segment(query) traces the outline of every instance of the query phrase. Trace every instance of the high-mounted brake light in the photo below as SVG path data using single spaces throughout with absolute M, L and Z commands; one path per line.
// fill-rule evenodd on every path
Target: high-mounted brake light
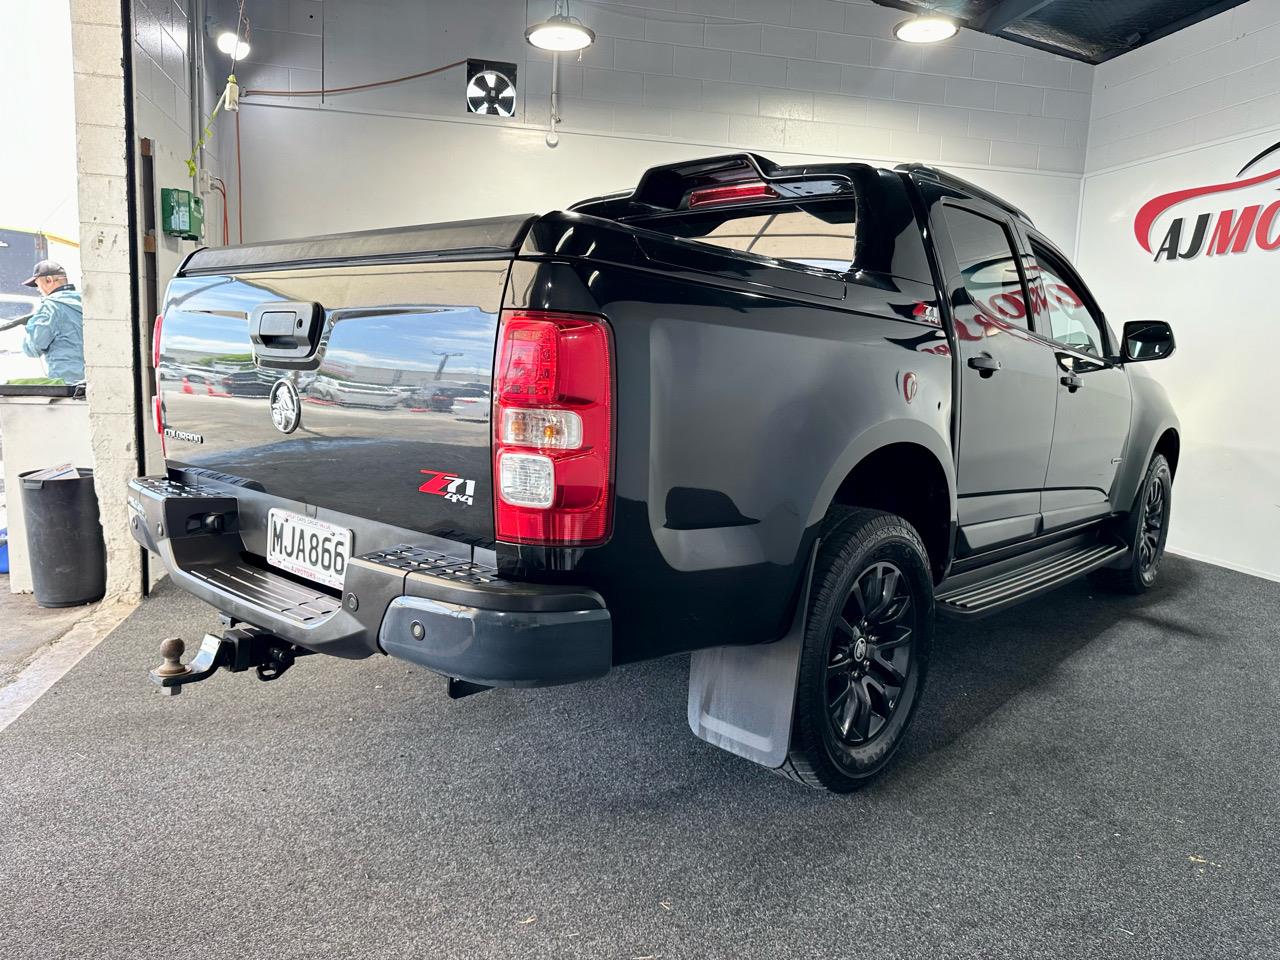
M 737 202 L 754 199 L 775 198 L 779 195 L 772 187 L 761 181 L 747 182 L 693 190 L 689 197 L 688 208 L 715 204 Z
M 502 316 L 494 393 L 494 493 L 496 538 L 504 542 L 552 546 L 590 546 L 606 541 L 610 533 L 613 493 L 613 398 L 611 337 L 605 321 L 599 316 L 509 309 Z

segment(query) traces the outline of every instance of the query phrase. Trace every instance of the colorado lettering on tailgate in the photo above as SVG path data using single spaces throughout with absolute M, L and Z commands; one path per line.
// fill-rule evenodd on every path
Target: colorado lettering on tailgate
M 475 480 L 466 479 L 452 473 L 424 469 L 419 472 L 431 478 L 420 485 L 419 492 L 442 496 L 452 502 L 458 502 L 469 506 L 474 504 Z

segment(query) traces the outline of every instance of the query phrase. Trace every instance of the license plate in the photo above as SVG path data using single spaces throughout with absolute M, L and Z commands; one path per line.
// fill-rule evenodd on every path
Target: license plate
M 345 568 L 351 552 L 352 532 L 345 528 L 279 509 L 271 509 L 269 513 L 267 561 L 274 566 L 334 588 L 343 587 Z

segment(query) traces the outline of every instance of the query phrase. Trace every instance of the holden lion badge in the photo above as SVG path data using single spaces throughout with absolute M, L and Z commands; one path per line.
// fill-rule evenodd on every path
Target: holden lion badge
M 269 395 L 271 416 L 276 429 L 285 434 L 291 433 L 299 427 L 301 415 L 300 402 L 296 389 L 288 379 L 280 379 L 273 386 Z

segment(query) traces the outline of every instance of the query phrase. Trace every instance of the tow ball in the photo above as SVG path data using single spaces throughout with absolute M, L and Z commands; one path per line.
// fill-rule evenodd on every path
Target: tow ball
M 161 664 L 148 673 L 163 695 L 178 695 L 185 685 L 207 679 L 221 667 L 233 672 L 241 672 L 253 668 L 261 681 L 275 680 L 289 669 L 297 658 L 314 652 L 268 633 L 244 629 L 229 629 L 220 636 L 206 634 L 195 656 L 187 663 L 181 662 L 186 644 L 178 637 L 167 638 L 160 643 Z

